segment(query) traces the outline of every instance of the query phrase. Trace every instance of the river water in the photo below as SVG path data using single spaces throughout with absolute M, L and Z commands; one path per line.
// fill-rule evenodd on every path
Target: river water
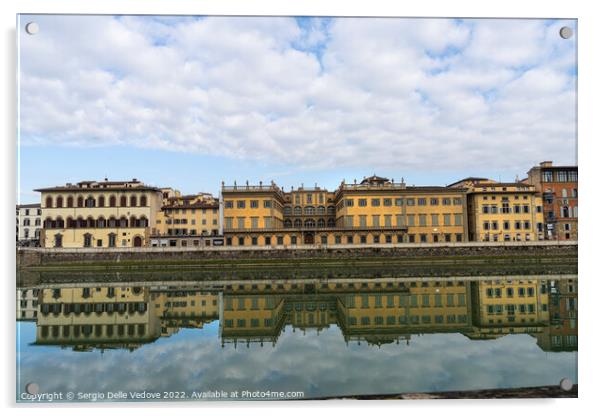
M 17 400 L 87 401 L 316 398 L 334 396 L 446 391 L 555 385 L 565 377 L 577 383 L 577 275 L 554 275 L 404 278 L 351 278 L 281 279 L 276 274 L 253 280 L 150 281 L 103 277 L 20 284 L 17 289 Z

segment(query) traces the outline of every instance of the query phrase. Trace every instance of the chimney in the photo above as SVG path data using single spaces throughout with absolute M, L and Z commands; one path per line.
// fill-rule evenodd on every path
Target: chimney
M 552 167 L 553 162 L 551 161 L 544 161 L 540 163 L 540 167 Z

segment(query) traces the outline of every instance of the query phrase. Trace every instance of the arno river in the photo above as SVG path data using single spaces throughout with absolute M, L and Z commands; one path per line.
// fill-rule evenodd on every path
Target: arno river
M 316 398 L 333 396 L 447 391 L 555 385 L 564 377 L 577 383 L 577 275 L 524 275 L 457 277 L 399 278 L 373 274 L 369 278 L 318 276 L 294 280 L 273 272 L 253 279 L 162 280 L 120 275 L 61 279 L 59 274 L 51 279 L 30 279 L 17 285 L 17 400 L 24 402 L 37 398 L 59 400 L 198 400 L 226 393 L 229 399 L 280 398 Z

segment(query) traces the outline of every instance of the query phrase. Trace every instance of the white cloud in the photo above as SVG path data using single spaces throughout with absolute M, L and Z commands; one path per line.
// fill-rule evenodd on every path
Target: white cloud
M 26 146 L 41 143 L 87 146 L 121 144 L 289 164 L 298 168 L 379 167 L 421 170 L 475 168 L 515 169 L 519 172 L 544 159 L 567 163 L 573 162 L 575 121 L 575 40 L 562 40 L 558 35 L 559 26 L 574 23 L 537 20 L 357 19 L 310 19 L 300 26 L 294 18 L 160 18 L 92 16 L 39 16 L 40 32 L 34 36 L 21 35 L 21 139 Z

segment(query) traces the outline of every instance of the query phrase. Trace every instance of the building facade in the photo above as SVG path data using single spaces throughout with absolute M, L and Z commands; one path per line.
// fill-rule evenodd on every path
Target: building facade
M 217 238 L 220 231 L 219 216 L 219 201 L 211 195 L 206 193 L 201 193 L 194 195 L 180 195 L 177 191 L 171 197 L 168 192 L 163 192 L 163 205 L 157 215 L 154 228 L 156 232 L 151 236 L 151 246 L 168 246 L 187 247 L 210 246 L 218 240 L 224 241 Z
M 525 182 L 534 186 L 537 191 L 543 195 L 543 207 L 546 230 L 546 238 L 554 240 L 577 240 L 578 236 L 578 166 L 553 166 L 553 162 L 546 161 L 530 169 Z
M 347 184 L 343 181 L 336 191 L 331 192 L 316 186 L 309 188 L 302 187 L 286 192 L 273 183 L 267 185 L 222 186 L 221 201 L 223 208 L 223 233 L 226 246 L 285 246 L 308 245 L 370 244 L 459 242 L 467 241 L 466 190 L 461 188 L 408 186 L 402 181 L 397 183 L 386 178 L 373 176 L 364 179 L 359 183 Z
M 42 227 L 41 205 L 39 204 L 32 204 L 16 205 L 16 241 L 21 245 L 39 245 L 40 235 Z
M 488 242 L 509 241 L 535 241 L 544 239 L 544 227 L 542 199 L 533 185 L 521 182 L 507 183 L 501 183 L 485 178 L 466 178 L 448 186 L 454 188 L 463 188 L 467 190 L 468 212 L 468 231 L 470 241 Z
M 149 245 L 150 237 L 153 232 L 152 228 L 161 209 L 162 195 L 158 188 L 147 186 L 138 180 L 114 182 L 106 180 L 102 181 L 87 181 L 49 188 L 37 189 L 41 194 L 41 204 L 43 223 L 40 239 L 42 247 L 63 247 L 68 248 L 91 247 L 139 247 Z

